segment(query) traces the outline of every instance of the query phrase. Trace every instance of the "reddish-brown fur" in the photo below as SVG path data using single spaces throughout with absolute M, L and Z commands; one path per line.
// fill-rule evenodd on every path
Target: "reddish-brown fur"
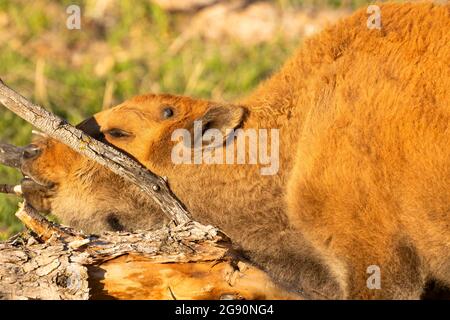
M 249 258 L 285 286 L 314 298 L 419 298 L 428 279 L 434 279 L 450 285 L 450 5 L 418 4 L 381 4 L 382 30 L 369 30 L 366 26 L 368 14 L 362 10 L 307 41 L 279 72 L 262 84 L 248 97 L 231 106 L 170 95 L 147 95 L 136 97 L 94 116 L 101 132 L 117 128 L 133 133 L 131 137 L 118 139 L 105 134 L 106 141 L 129 153 L 154 172 L 167 177 L 171 188 L 189 208 L 196 220 L 221 227 Z M 24 170 L 40 183 L 52 185 L 44 204 L 42 194 L 29 194 L 33 203 L 60 216 L 63 222 L 91 231 L 145 228 L 165 221 L 160 211 L 140 194 L 139 190 L 60 144 L 50 140 L 41 139 L 35 142 L 42 148 L 42 155 L 34 161 L 24 161 Z M 212 126 L 235 128 L 280 128 L 280 169 L 277 175 L 263 177 L 256 165 L 172 165 L 170 151 L 175 143 L 169 139 L 175 128 L 191 128 L 193 120 L 217 116 Z M 369 265 L 378 265 L 381 271 L 381 289 L 369 289 L 366 284 Z M 163 120 L 160 113 L 166 104 L 174 107 L 175 117 Z M 84 123 L 81 128 L 100 136 L 90 125 Z

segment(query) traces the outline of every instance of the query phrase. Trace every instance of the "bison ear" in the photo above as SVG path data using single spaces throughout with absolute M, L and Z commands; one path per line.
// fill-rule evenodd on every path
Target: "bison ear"
M 76 128 L 81 130 L 82 131 L 95 139 L 100 140 L 102 136 L 102 133 L 101 133 L 99 124 L 97 122 L 94 117 L 91 117 L 81 122 L 77 125 L 76 124 Z
M 227 140 L 228 136 L 232 133 L 232 130 L 240 126 L 243 121 L 245 113 L 245 109 L 243 107 L 234 105 L 213 105 L 201 116 L 195 120 L 192 129 L 194 135 L 193 147 L 200 145 L 204 147 L 213 145 L 217 147 Z M 212 144 L 205 143 L 205 140 L 210 140 Z M 204 139 L 204 143 L 200 143 L 198 142 Z M 214 137 L 212 142 L 211 139 L 211 135 Z M 216 137 L 218 133 L 220 137 Z
M 219 105 L 217 106 L 213 106 L 208 109 L 204 115 L 200 117 L 197 121 L 201 121 L 203 132 L 209 129 L 216 129 L 221 131 L 224 137 L 228 130 L 234 129 L 240 126 L 244 118 L 245 110 L 242 106 L 228 105 Z

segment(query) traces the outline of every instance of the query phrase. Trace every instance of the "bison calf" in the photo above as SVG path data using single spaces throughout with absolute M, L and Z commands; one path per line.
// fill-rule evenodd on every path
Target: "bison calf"
M 221 227 L 253 263 L 260 266 L 281 284 L 310 298 L 419 298 L 428 279 L 450 283 L 450 5 L 422 4 L 380 4 L 381 28 L 368 28 L 366 11 L 362 10 L 307 41 L 279 72 L 263 83 L 249 96 L 230 105 L 171 95 L 141 95 L 94 116 L 78 126 L 95 138 L 105 141 L 129 154 L 155 173 L 167 177 L 171 188 L 186 205 L 197 221 Z M 27 193 L 31 202 L 42 210 L 51 211 L 68 224 L 90 231 L 148 228 L 165 222 L 162 214 L 154 204 L 143 197 L 137 188 L 51 139 L 38 138 L 24 154 L 22 169 L 30 178 L 26 183 L 39 185 L 46 189 Z M 239 139 L 233 132 L 239 129 L 243 131 L 265 129 L 278 129 L 278 170 L 272 174 L 261 174 L 262 161 L 250 161 L 251 152 L 247 150 L 246 159 L 236 160 L 240 145 L 229 143 Z M 196 123 L 200 123 L 200 148 L 192 138 L 179 151 L 192 150 L 182 163 L 173 161 L 174 151 L 181 142 L 173 138 L 174 131 L 194 134 Z M 236 151 L 230 162 L 216 161 L 222 152 Z M 211 155 L 215 161 L 194 161 L 198 152 Z M 272 153 L 276 151 L 273 144 L 268 144 Z

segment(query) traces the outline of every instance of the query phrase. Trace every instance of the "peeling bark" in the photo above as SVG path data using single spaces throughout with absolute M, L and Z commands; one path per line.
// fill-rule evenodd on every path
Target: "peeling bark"
M 286 291 L 274 284 L 264 272 L 246 263 L 232 248 L 230 239 L 214 227 L 202 225 L 196 222 L 190 222 L 181 226 L 169 226 L 153 231 L 131 232 L 105 232 L 99 236 L 83 234 L 70 228 L 65 228 L 50 222 L 41 216 L 31 207 L 25 203 L 16 214 L 33 232 L 17 235 L 5 243 L 0 243 L 0 299 L 299 299 L 299 296 Z

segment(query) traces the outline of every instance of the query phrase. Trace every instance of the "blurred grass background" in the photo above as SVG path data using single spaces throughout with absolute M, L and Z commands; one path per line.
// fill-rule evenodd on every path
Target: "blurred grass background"
M 89 1 L 13 0 L 0 0 L 0 77 L 9 85 L 27 97 L 74 123 L 98 111 L 104 106 L 110 106 L 139 93 L 154 92 L 168 92 L 218 100 L 228 100 L 244 95 L 280 66 L 302 39 L 288 40 L 275 36 L 271 41 L 250 46 L 231 40 L 209 42 L 194 36 L 180 47 L 177 43 L 189 18 L 179 14 L 169 14 L 149 1 L 119 1 L 101 17 L 83 16 L 84 9 L 90 5 Z M 30 141 L 31 126 L 0 106 L 0 141 L 23 146 Z M 4 239 L 21 229 L 21 225 L 14 216 L 19 198 L 0 194 L 0 239 Z M 353 9 L 369 2 L 365 0 L 277 0 L 272 2 L 283 9 L 311 7 L 323 8 L 348 8 Z M 66 25 L 66 8 L 73 4 L 80 5 L 82 12 L 82 30 L 67 30 Z M 20 179 L 20 173 L 0 166 L 0 183 L 17 183 Z

